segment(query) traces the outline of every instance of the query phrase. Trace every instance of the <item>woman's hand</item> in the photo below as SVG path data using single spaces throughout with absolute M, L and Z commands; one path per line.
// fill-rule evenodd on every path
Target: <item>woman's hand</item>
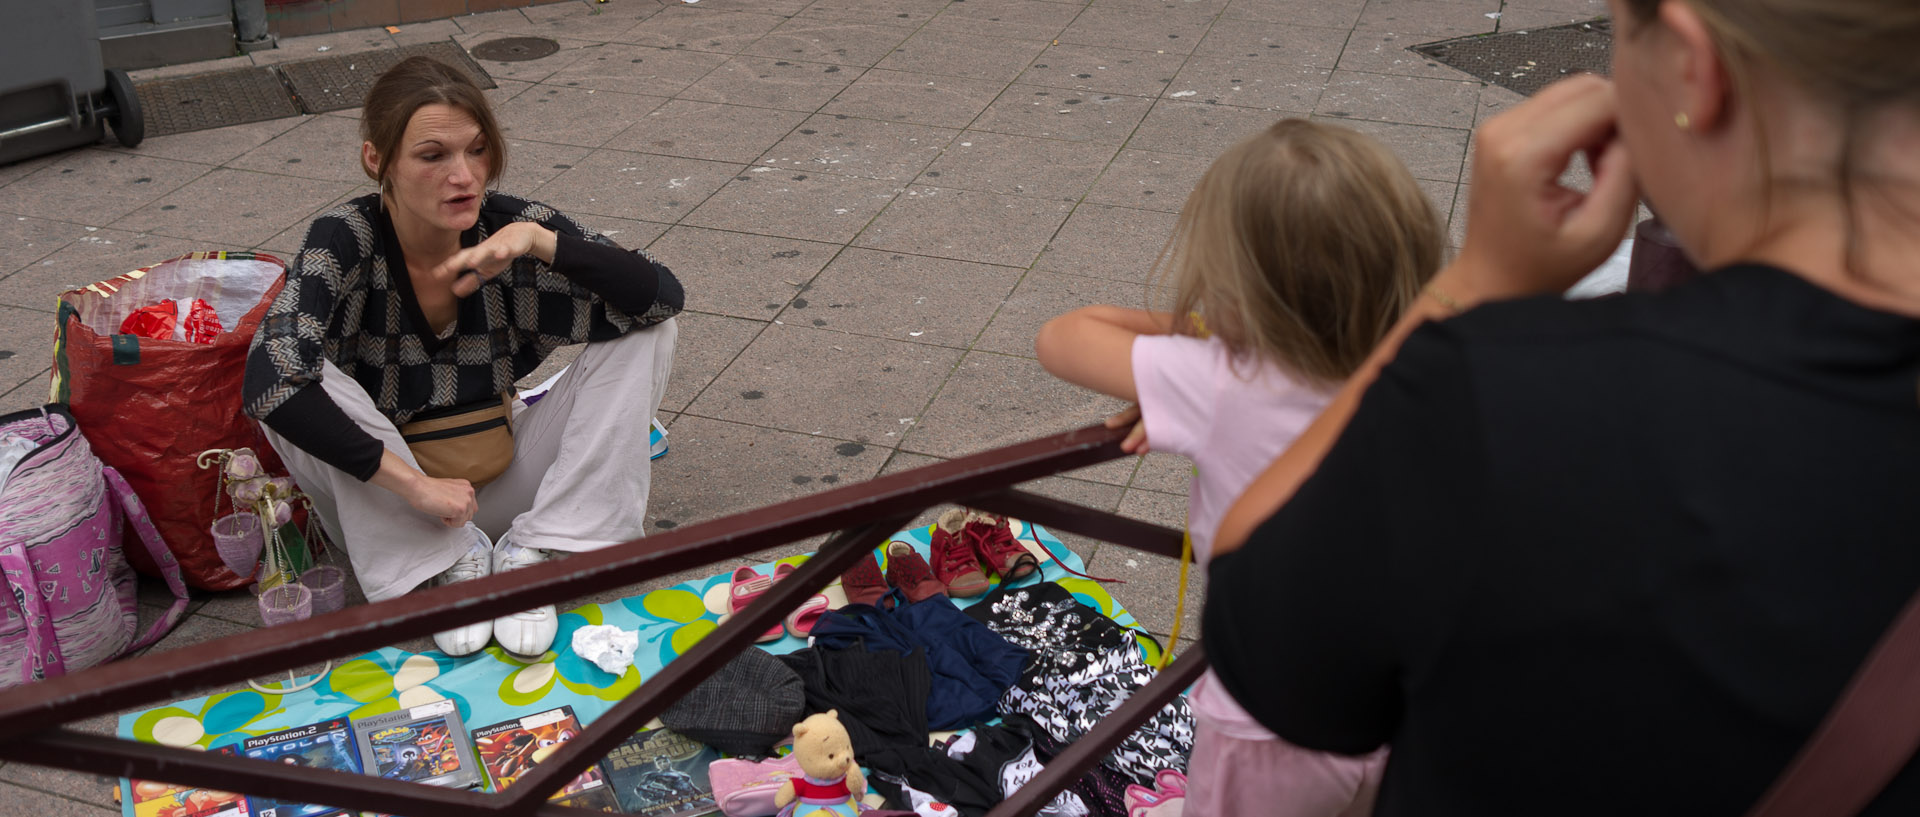
M 370 482 L 394 493 L 406 501 L 413 509 L 438 520 L 448 528 L 461 527 L 470 521 L 478 510 L 474 487 L 467 480 L 433 478 L 420 472 L 391 450 L 385 450 L 380 467 Z
M 535 222 L 515 222 L 494 233 L 477 245 L 460 250 L 440 265 L 434 275 L 441 280 L 453 279 L 452 291 L 456 297 L 463 298 L 476 292 L 485 282 L 502 273 L 518 258 L 531 255 L 547 263 L 552 264 L 557 243 L 557 235 L 551 230 Z
M 1616 249 L 1632 217 L 1637 196 L 1628 157 L 1616 131 L 1617 105 L 1613 83 L 1595 76 L 1579 76 L 1550 85 L 1529 100 L 1485 123 L 1478 132 L 1469 208 L 1469 230 L 1457 262 L 1434 283 L 1436 290 L 1464 304 L 1564 291 L 1602 263 Z M 1559 179 L 1578 152 L 1585 152 L 1594 180 L 1590 192 L 1582 193 L 1560 185 Z
M 461 527 L 471 520 L 477 512 L 477 504 L 473 487 L 468 481 L 461 479 L 442 479 L 422 475 L 419 483 L 414 490 L 404 497 L 414 509 L 428 516 L 438 518 L 445 527 L 454 528 Z

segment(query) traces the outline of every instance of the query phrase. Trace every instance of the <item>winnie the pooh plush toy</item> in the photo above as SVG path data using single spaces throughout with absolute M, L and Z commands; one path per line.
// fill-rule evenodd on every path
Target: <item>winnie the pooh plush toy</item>
M 854 759 L 849 734 L 838 718 L 836 709 L 808 717 L 793 728 L 794 748 L 791 756 L 799 765 L 804 775 L 791 778 L 783 784 L 775 798 L 779 817 L 834 817 L 859 814 L 864 808 L 859 801 L 866 791 L 864 775 Z

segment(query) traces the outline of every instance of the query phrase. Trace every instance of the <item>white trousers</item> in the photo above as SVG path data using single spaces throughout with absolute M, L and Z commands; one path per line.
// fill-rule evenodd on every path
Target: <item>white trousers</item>
M 642 537 L 650 486 L 648 429 L 670 375 L 678 323 L 670 320 L 612 341 L 588 344 L 546 395 L 530 407 L 516 401 L 513 428 L 515 457 L 505 473 L 478 491 L 475 524 L 495 541 L 511 529 L 513 542 L 524 547 L 573 552 L 596 550 Z M 452 529 L 416 510 L 396 494 L 357 479 L 319 460 L 263 426 L 266 435 L 302 490 L 311 497 L 330 539 L 344 547 L 366 597 L 373 602 L 400 596 L 450 567 L 475 541 L 469 529 Z M 324 365 L 322 387 L 353 421 L 410 465 L 418 467 L 394 424 L 381 414 L 364 388 L 329 362 Z

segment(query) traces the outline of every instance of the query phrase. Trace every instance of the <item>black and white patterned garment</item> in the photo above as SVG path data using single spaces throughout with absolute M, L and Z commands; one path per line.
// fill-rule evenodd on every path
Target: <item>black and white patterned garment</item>
M 966 611 L 1014 644 L 1028 650 L 1032 656 L 1018 683 L 1007 691 L 999 705 L 1000 712 L 1026 715 L 1057 739 L 1070 743 L 1080 738 L 1155 677 L 1156 671 L 1147 665 L 1131 632 L 1079 601 L 1057 583 L 1045 582 L 1029 586 L 999 589 Z M 1185 770 L 1193 743 L 1194 718 L 1184 695 L 1155 714 L 1143 727 L 1130 735 L 1101 763 L 1119 772 L 1133 782 L 1150 786 L 1159 770 Z
M 433 331 L 420 308 L 395 231 L 377 193 L 352 199 L 316 218 L 288 270 L 285 287 L 270 306 L 258 330 L 246 364 L 243 409 L 311 454 L 363 480 L 379 468 L 382 445 L 347 417 L 318 387 L 324 361 L 330 361 L 363 386 L 381 413 L 398 426 L 423 411 L 497 399 L 562 345 L 610 340 L 669 319 L 682 309 L 685 294 L 672 272 L 641 250 L 627 250 L 546 205 L 491 191 L 482 200 L 476 224 L 461 235 L 461 246 L 472 247 L 515 222 L 539 222 L 558 236 L 552 264 L 525 255 L 456 306 L 456 318 L 444 336 Z

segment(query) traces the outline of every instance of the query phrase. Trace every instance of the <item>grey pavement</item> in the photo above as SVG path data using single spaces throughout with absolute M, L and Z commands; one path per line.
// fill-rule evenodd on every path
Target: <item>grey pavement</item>
M 481 62 L 501 86 L 490 93 L 509 141 L 510 168 L 499 189 L 549 202 L 627 245 L 646 247 L 681 276 L 689 293 L 675 369 L 662 409 L 673 451 L 656 464 L 648 532 L 684 525 L 1093 422 L 1122 406 L 1048 377 L 1032 356 L 1032 334 L 1045 319 L 1088 303 L 1144 304 L 1148 273 L 1186 195 L 1216 152 L 1283 116 L 1338 121 L 1377 137 L 1406 161 L 1459 238 L 1463 235 L 1470 128 L 1520 97 L 1405 50 L 1421 42 L 1591 19 L 1606 13 L 1599 0 L 718 0 L 577 2 L 281 41 L 278 51 L 138 73 L 136 80 L 452 38 L 468 48 L 503 36 L 550 36 L 562 50 L 535 62 Z M 108 144 L 0 167 L 0 412 L 45 401 L 56 294 L 191 251 L 256 249 L 291 258 L 314 215 L 373 188 L 359 171 L 353 110 L 151 139 L 133 151 Z M 1186 466 L 1169 456 L 1153 455 L 1095 466 L 1030 486 L 1090 506 L 1179 527 L 1185 518 Z M 1112 590 L 1155 634 L 1170 634 L 1176 602 L 1174 561 L 1068 537 L 1096 574 L 1130 580 Z M 45 814 L 101 814 L 112 805 L 106 781 L 11 764 L 0 768 L 0 798 Z M 252 600 L 243 592 L 197 596 L 190 619 L 156 649 L 166 650 L 259 626 Z M 1181 647 L 1198 635 L 1198 580 L 1189 590 Z

